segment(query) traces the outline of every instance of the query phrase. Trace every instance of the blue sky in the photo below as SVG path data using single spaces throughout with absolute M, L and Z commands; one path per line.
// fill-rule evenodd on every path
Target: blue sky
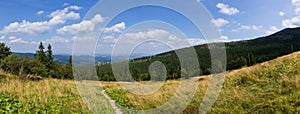
M 102 41 L 98 41 L 99 45 L 96 50 L 96 53 L 110 53 L 116 43 L 121 37 L 128 38 L 131 42 L 125 44 L 132 45 L 140 40 L 131 41 L 134 39 L 144 39 L 156 37 L 162 37 L 172 39 L 186 37 L 186 41 L 192 45 L 194 45 L 206 43 L 201 34 L 186 17 L 178 13 L 162 7 L 144 6 L 128 10 L 120 14 L 116 17 L 108 17 L 104 14 L 97 14 L 85 19 L 86 14 L 95 4 L 99 2 L 98 0 L 21 0 L 0 0 L 0 13 L 1 17 L 0 26 L 0 42 L 4 42 L 11 47 L 12 51 L 17 52 L 35 52 L 39 42 L 52 45 L 55 54 L 72 54 L 73 42 L 76 37 L 77 31 L 94 31 L 94 26 L 98 24 L 113 19 L 106 27 L 101 29 L 105 31 Z M 217 26 L 221 32 L 223 41 L 232 41 L 249 39 L 268 35 L 288 27 L 292 28 L 300 26 L 300 0 L 199 0 L 208 10 L 214 18 L 210 21 Z M 150 42 L 140 47 L 135 51 L 138 53 L 157 53 L 169 50 L 174 48 L 169 47 L 160 43 Z M 147 22 L 147 20 L 158 20 L 156 21 Z M 182 7 L 187 7 L 183 5 Z M 95 29 L 100 31 L 100 29 Z

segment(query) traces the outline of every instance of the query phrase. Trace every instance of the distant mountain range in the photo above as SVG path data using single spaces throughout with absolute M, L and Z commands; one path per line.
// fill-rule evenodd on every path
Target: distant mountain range
M 64 64 L 67 64 L 69 60 L 69 57 L 72 55 L 53 55 L 54 61 L 57 62 Z M 97 54 L 95 58 L 95 62 L 111 62 L 111 56 L 108 54 Z M 12 52 L 13 54 L 23 57 L 23 56 L 27 56 L 31 58 L 35 57 L 34 56 L 34 53 L 24 53 L 16 52 Z M 130 59 L 138 58 L 146 56 L 150 56 L 147 54 L 140 53 L 136 53 L 131 55 Z M 116 57 L 116 60 L 126 60 L 127 58 L 123 56 L 120 56 Z

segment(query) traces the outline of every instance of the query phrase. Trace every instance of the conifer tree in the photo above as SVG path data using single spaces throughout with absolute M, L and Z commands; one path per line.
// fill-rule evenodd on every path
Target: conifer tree
M 41 41 L 38 49 L 36 52 L 35 57 L 35 58 L 45 65 L 46 65 L 47 59 L 46 53 L 44 51 L 44 47 L 42 42 Z
M 50 44 L 49 44 L 47 48 L 48 49 L 46 53 L 47 53 L 47 63 L 46 64 L 47 68 L 52 69 L 54 63 L 53 54 L 52 55 L 53 51 L 52 53 L 52 48 Z

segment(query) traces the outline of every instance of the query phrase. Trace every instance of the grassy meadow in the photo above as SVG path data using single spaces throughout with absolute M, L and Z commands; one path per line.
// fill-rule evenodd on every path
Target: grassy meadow
M 300 113 L 300 51 L 292 54 L 285 56 L 266 62 L 249 67 L 245 67 L 241 69 L 228 72 L 225 79 L 222 90 L 216 102 L 208 113 Z M 45 79 L 38 81 L 23 80 L 16 76 L 0 71 L 0 113 L 6 112 L 17 113 L 91 113 L 81 98 L 78 92 L 74 81 L 70 80 L 49 79 Z M 107 94 L 121 106 L 136 110 L 145 110 L 158 107 L 168 101 L 174 94 L 176 92 L 181 81 L 200 81 L 197 90 L 193 99 L 183 113 L 198 113 L 200 105 L 207 89 L 210 76 L 203 76 L 187 79 L 189 80 L 168 80 L 164 82 L 162 87 L 157 91 L 150 95 L 138 95 L 130 93 L 129 91 L 124 89 L 116 82 L 100 82 Z M 119 82 L 129 86 L 133 83 L 125 82 Z M 162 82 L 148 82 L 155 85 Z M 103 113 L 115 113 L 111 110 Z M 138 82 L 140 83 L 149 83 L 145 82 Z

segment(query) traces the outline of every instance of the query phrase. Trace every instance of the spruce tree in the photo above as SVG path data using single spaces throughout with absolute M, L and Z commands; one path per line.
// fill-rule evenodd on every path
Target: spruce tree
M 47 50 L 48 48 L 47 53 L 47 63 L 46 64 L 47 68 L 51 69 L 54 63 L 53 54 L 51 53 L 53 53 L 51 48 L 52 48 L 50 44 L 49 43 Z
M 46 65 L 47 59 L 47 57 L 44 51 L 44 47 L 42 42 L 41 41 L 38 49 L 36 52 L 35 57 L 35 58 L 45 65 Z

